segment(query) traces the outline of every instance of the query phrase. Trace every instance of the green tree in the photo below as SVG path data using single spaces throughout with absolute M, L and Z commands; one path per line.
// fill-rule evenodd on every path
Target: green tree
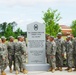
M 3 36 L 5 36 L 8 40 L 9 36 L 15 36 L 13 37 L 17 38 L 17 36 L 22 35 L 26 36 L 25 35 L 27 36 L 25 32 L 24 32 L 19 28 L 17 28 L 16 32 L 15 29 L 16 25 L 17 27 L 17 23 L 16 22 L 12 22 L 8 23 L 6 22 L 2 22 L 4 23 L 0 24 L 0 37 Z
M 5 34 L 6 38 L 9 38 L 9 36 L 14 36 L 14 33 L 11 25 L 9 23 L 6 29 Z
M 7 26 L 7 22 L 2 22 L 4 23 L 0 24 L 0 31 L 4 37 L 4 34 L 6 30 Z
M 15 35 L 16 39 L 18 35 L 19 36 L 23 34 L 23 32 L 19 27 L 15 32 Z
M 3 36 L 7 37 L 8 38 L 10 36 L 15 36 L 14 33 L 15 26 L 17 26 L 17 23 L 16 22 L 12 22 L 8 23 L 6 22 L 2 22 L 4 23 L 0 24 L 0 37 Z
M 75 38 L 76 36 L 76 20 L 75 20 L 73 21 L 72 22 L 71 26 L 72 30 L 72 34 L 74 35 Z
M 43 12 L 43 17 L 44 23 L 46 26 L 46 34 L 50 34 L 51 35 L 56 36 L 59 31 L 60 33 L 60 27 L 58 23 L 59 20 L 61 19 L 60 14 L 61 13 L 57 13 L 57 10 L 48 9 L 46 12 Z
M 11 25 L 12 30 L 14 31 L 14 30 L 17 25 L 18 24 L 14 21 L 8 24 Z

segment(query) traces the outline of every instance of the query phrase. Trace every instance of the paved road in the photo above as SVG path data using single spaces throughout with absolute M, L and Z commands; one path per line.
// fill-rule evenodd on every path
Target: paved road
M 19 73 L 18 75 L 76 75 L 76 71 L 70 72 L 70 73 L 64 70 L 62 72 L 58 71 L 57 71 L 54 73 L 43 71 L 29 71 L 28 74 Z M 15 72 L 11 73 L 10 74 L 8 66 L 6 70 L 5 70 L 7 74 L 8 75 L 15 75 Z

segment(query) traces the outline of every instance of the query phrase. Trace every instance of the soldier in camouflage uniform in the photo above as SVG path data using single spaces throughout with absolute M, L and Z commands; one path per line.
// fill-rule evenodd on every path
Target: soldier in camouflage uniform
M 5 43 L 6 42 L 6 38 L 3 36 L 1 37 L 2 43 L 0 43 L 0 51 L 1 49 L 0 54 L 0 59 L 1 71 L 1 75 L 6 75 L 6 73 L 4 71 L 6 68 L 8 64 L 8 54 L 7 47 Z
M 49 50 L 50 52 L 50 42 L 51 44 L 50 39 L 50 35 L 47 34 L 46 37 L 46 53 L 47 63 L 50 63 Z
M 22 54 L 23 62 L 24 63 L 26 63 L 26 54 L 27 56 L 26 47 L 26 43 L 24 39 L 25 39 L 23 35 L 22 37 L 22 42 L 25 48 L 25 52 L 23 56 Z
M 22 42 L 25 49 L 25 53 L 21 55 L 22 61 L 24 65 L 26 62 L 26 54 L 27 56 L 26 49 L 26 42 L 24 40 L 24 36 L 20 36 L 22 37 L 21 43 Z M 22 64 L 20 64 L 20 71 L 23 72 Z
M 12 72 L 12 66 L 14 63 L 14 70 L 15 68 L 15 45 L 14 38 L 15 37 L 11 36 L 9 37 L 9 41 L 7 45 L 8 53 L 9 64 L 10 72 Z
M 73 54 L 74 66 L 75 67 L 74 71 L 76 71 L 76 37 L 73 41 Z
M 22 36 L 19 36 L 18 38 L 18 42 L 15 43 L 15 62 L 16 74 L 20 73 L 18 72 L 19 70 L 20 65 L 22 64 L 23 72 L 24 74 L 28 72 L 26 71 L 22 60 L 22 56 L 21 58 L 22 54 L 26 53 L 25 52 L 25 48 L 22 42 L 21 43 L 22 39 Z
M 57 48 L 56 53 L 56 61 L 57 69 L 55 70 L 59 70 L 62 71 L 63 62 L 64 52 L 65 52 L 64 41 L 62 38 L 62 33 L 59 32 L 56 39 L 55 40 Z
M 67 67 L 68 72 L 72 72 L 73 60 L 73 44 L 72 44 L 70 36 L 67 36 L 65 44 L 65 48 L 67 60 L 68 68 Z
M 50 60 L 50 66 L 51 66 L 50 70 L 53 72 L 55 72 L 56 64 L 56 57 L 55 59 L 56 51 L 56 44 L 54 40 L 54 37 L 52 35 L 50 38 L 50 43 L 51 41 L 50 46 L 49 54 Z

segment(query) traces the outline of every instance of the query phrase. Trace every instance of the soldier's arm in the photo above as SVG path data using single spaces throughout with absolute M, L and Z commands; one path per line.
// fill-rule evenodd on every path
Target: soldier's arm
M 65 41 L 63 39 L 62 44 L 62 54 L 66 53 L 65 52 Z
M 75 49 L 75 42 L 74 41 L 72 42 L 73 48 L 73 53 Z
M 72 54 L 73 52 L 73 45 L 71 41 L 69 44 L 69 54 Z
M 54 42 L 52 45 L 52 56 L 55 56 L 56 52 L 56 44 Z
M 26 48 L 21 42 L 20 46 L 22 53 L 26 53 Z
M 8 54 L 7 45 L 6 48 L 3 53 L 4 55 L 8 56 Z

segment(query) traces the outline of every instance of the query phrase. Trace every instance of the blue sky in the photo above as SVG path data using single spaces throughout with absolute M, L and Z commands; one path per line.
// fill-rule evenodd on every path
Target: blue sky
M 27 29 L 27 24 L 31 23 L 32 22 L 37 21 L 43 23 L 42 16 L 43 18 L 43 14 L 42 11 L 44 11 L 44 12 L 49 8 L 51 8 L 55 10 L 56 8 L 58 11 L 58 13 L 59 11 L 62 18 L 59 22 L 59 24 L 66 25 L 71 25 L 72 21 L 76 19 L 76 0 L 0 0 L 0 23 L 7 22 L 13 22 L 13 21 L 17 22 L 18 25 L 16 26 L 19 27 L 24 31 L 28 30 Z

